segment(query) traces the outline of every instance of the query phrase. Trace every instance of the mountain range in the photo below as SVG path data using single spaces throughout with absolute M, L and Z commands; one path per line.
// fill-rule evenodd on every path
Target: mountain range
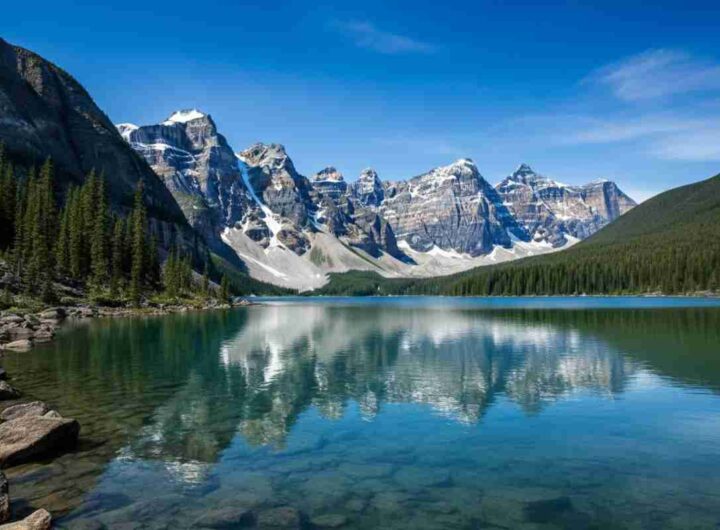
M 209 114 L 195 109 L 177 111 L 160 123 L 140 126 L 124 123 L 114 126 L 88 93 L 69 73 L 34 53 L 0 40 L 0 142 L 9 158 L 26 170 L 50 157 L 54 160 L 60 194 L 83 180 L 91 170 L 106 174 L 111 205 L 116 211 L 128 211 L 137 183 L 144 185 L 151 229 L 166 249 L 178 245 L 205 252 L 205 246 L 229 265 L 263 282 L 301 290 L 318 289 L 328 282 L 329 274 L 353 271 L 374 272 L 385 278 L 425 278 L 462 272 L 480 265 L 490 265 L 567 248 L 594 233 L 636 205 L 613 181 L 597 180 L 583 186 L 566 185 L 541 175 L 524 163 L 494 187 L 488 182 L 471 159 L 465 158 L 405 180 L 383 180 L 373 168 L 364 169 L 355 181 L 349 181 L 332 165 L 307 177 L 299 173 L 283 145 L 258 143 L 240 151 L 231 146 Z
M 277 144 L 256 144 L 242 151 L 234 151 L 209 114 L 192 109 L 177 111 L 161 123 L 139 126 L 125 122 L 116 126 L 121 136 L 149 165 L 163 181 L 189 222 L 219 254 L 229 249 L 247 266 L 252 277 L 277 285 L 305 290 L 319 288 L 327 282 L 328 274 L 356 270 L 376 272 L 385 277 L 431 277 L 565 248 L 592 234 L 636 205 L 614 182 L 598 180 L 583 186 L 569 186 L 540 175 L 524 163 L 495 187 L 488 182 L 471 159 L 462 159 L 407 180 L 383 181 L 373 168 L 364 169 L 355 182 L 347 182 L 341 172 L 330 165 L 308 178 L 298 172 L 284 146 Z
M 642 203 L 586 239 L 564 251 L 475 269 L 441 277 L 426 279 L 388 279 L 376 274 L 357 271 L 331 275 L 331 281 L 318 292 L 325 295 L 386 295 L 395 294 L 470 295 L 547 295 L 618 294 L 714 294 L 720 289 L 720 174 L 705 180 L 666 191 Z

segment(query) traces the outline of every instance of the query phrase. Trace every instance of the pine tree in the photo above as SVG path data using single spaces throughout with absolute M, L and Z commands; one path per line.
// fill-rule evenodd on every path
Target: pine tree
M 116 218 L 113 230 L 111 256 L 111 275 L 110 288 L 112 297 L 117 297 L 120 289 L 124 283 L 125 273 L 124 263 L 126 250 L 125 239 L 125 222 L 120 218 Z
M 156 236 L 153 234 L 150 238 L 146 253 L 148 263 L 147 268 L 148 282 L 150 286 L 155 287 L 159 285 L 161 280 L 160 259 L 158 255 L 158 242 Z
M 95 289 L 99 289 L 107 284 L 109 270 L 108 247 L 107 243 L 108 237 L 108 213 L 107 200 L 105 190 L 104 178 L 100 177 L 94 186 L 95 188 L 94 211 L 90 211 L 90 215 L 94 220 L 91 226 L 92 230 L 91 235 L 91 246 L 90 259 L 92 276 L 91 283 Z
M 68 274 L 70 269 L 70 230 L 69 221 L 70 213 L 67 204 L 62 210 L 58 237 L 55 254 L 56 269 L 59 275 L 63 276 Z
M 70 191 L 66 207 L 68 214 L 68 241 L 69 245 L 68 254 L 70 274 L 72 277 L 78 280 L 83 277 L 84 249 L 85 247 L 84 240 L 84 226 L 80 193 L 82 191 L 78 188 L 74 188 Z
M 228 302 L 230 298 L 230 291 L 229 280 L 226 274 L 223 274 L 221 282 L 220 291 L 219 297 L 222 302 Z
M 144 286 L 146 270 L 147 265 L 145 256 L 146 218 L 146 212 L 143 200 L 143 189 L 142 180 L 138 184 L 135 195 L 133 212 L 131 217 L 132 233 L 130 289 L 130 295 L 131 299 L 135 304 L 139 303 L 141 296 L 141 292 Z

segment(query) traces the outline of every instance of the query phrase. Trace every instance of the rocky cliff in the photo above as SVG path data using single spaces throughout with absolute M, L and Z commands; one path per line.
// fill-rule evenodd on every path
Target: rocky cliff
M 450 165 L 434 169 L 428 173 L 388 186 L 378 209 L 393 228 L 397 237 L 405 241 L 414 251 L 427 252 L 436 247 L 446 251 L 453 251 L 474 257 L 489 253 L 496 245 L 511 247 L 513 237 L 527 241 L 529 237 L 525 229 L 519 225 L 503 203 L 497 191 L 482 177 L 474 163 L 468 159 L 461 159 Z
M 65 71 L 31 51 L 11 45 L 0 38 L 0 140 L 9 156 L 20 165 L 27 167 L 40 164 L 48 157 L 53 158 L 60 187 L 66 189 L 69 183 L 81 183 L 92 169 L 105 174 L 111 201 L 114 207 L 130 206 L 137 182 L 143 181 L 150 215 L 160 220 L 179 225 L 186 225 L 182 212 L 163 183 L 141 157 L 126 144 L 110 120 L 95 103 L 86 90 Z

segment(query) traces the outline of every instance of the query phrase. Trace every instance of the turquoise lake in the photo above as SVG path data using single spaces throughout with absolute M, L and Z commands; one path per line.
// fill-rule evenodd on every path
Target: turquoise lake
M 41 399 L 83 425 L 78 450 L 49 461 L 7 469 L 15 510 L 21 515 L 38 506 L 51 510 L 59 528 L 96 529 L 272 528 L 425 529 L 597 529 L 720 528 L 720 301 L 716 299 L 660 298 L 524 298 L 470 299 L 409 297 L 405 298 L 323 298 L 259 299 L 260 305 L 224 311 L 84 322 L 65 326 L 56 341 L 27 353 L 7 354 L 0 362 L 28 399 Z

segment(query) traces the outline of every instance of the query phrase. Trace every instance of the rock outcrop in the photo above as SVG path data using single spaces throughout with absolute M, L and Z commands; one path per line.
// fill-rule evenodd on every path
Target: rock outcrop
M 7 408 L 0 412 L 0 420 L 4 421 L 8 421 L 22 417 L 31 416 L 43 416 L 51 410 L 49 408 L 44 402 L 38 401 L 18 404 Z
M 23 520 L 6 524 L 0 526 L 0 530 L 50 530 L 52 521 L 51 515 L 48 511 L 41 509 L 34 512 Z
M 0 424 L 0 469 L 20 464 L 40 458 L 53 455 L 72 448 L 76 445 L 79 436 L 80 426 L 76 420 L 41 416 L 23 416 Z
M 188 221 L 209 240 L 215 238 L 224 226 L 231 226 L 240 221 L 249 209 L 249 200 L 244 188 L 235 155 L 224 137 L 218 132 L 212 117 L 195 110 L 186 110 L 173 113 L 168 119 L 159 124 L 139 127 L 132 124 L 117 125 L 122 136 L 148 163 L 161 178 L 180 206 Z
M 0 381 L 0 401 L 5 400 L 11 400 L 19 398 L 21 395 L 19 391 L 13 387 L 6 381 Z
M 361 173 L 357 181 L 351 185 L 351 194 L 358 199 L 361 204 L 365 206 L 378 207 L 384 201 L 384 187 L 378 176 L 377 172 L 371 168 L 366 168 Z
M 529 240 L 527 232 L 519 225 L 503 203 L 498 193 L 480 174 L 475 164 L 470 159 L 461 159 L 448 166 L 438 168 L 405 182 L 394 183 L 385 190 L 385 199 L 378 210 L 394 229 L 396 237 L 406 241 L 413 250 L 425 252 L 437 247 L 443 250 L 476 256 L 489 253 L 495 245 L 511 247 L 513 237 L 524 240 Z

